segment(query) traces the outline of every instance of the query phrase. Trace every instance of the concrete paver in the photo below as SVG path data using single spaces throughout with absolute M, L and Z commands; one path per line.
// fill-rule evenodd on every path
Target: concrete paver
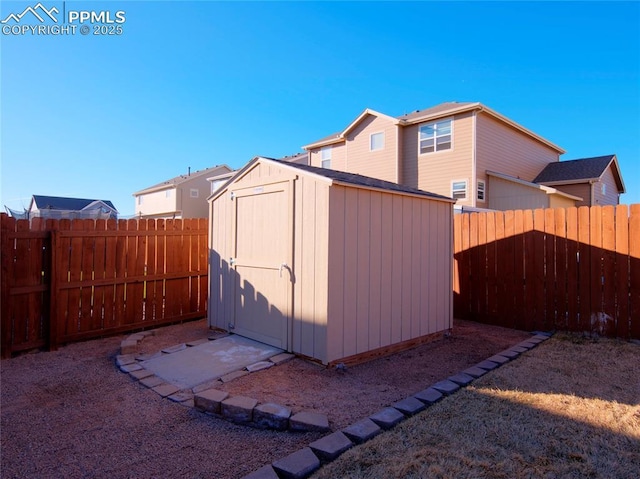
M 398 410 L 391 407 L 387 407 L 368 417 L 381 428 L 386 430 L 391 428 L 400 422 L 405 418 L 404 414 Z
M 296 431 L 317 431 L 322 432 L 329 431 L 328 417 L 324 414 L 306 411 L 302 411 L 290 417 L 289 424 L 290 429 Z
M 256 406 L 253 411 L 253 422 L 259 426 L 277 430 L 286 430 L 289 425 L 289 419 L 292 413 L 291 409 L 274 403 L 267 403 Z
M 413 398 L 414 397 L 429 406 L 442 399 L 443 393 L 435 389 L 430 387 L 418 393 L 414 394 Z
M 266 465 L 261 468 L 243 477 L 242 479 L 279 479 L 277 474 L 271 465 Z
M 310 448 L 321 461 L 326 462 L 332 461 L 345 451 L 354 446 L 354 444 L 344 433 L 337 431 L 313 442 L 309 444 Z
M 478 378 L 486 374 L 487 370 L 480 368 L 476 366 L 474 366 L 462 371 L 463 373 L 473 377 Z
M 285 479 L 304 479 L 320 467 L 320 461 L 317 456 L 313 453 L 311 449 L 307 447 L 293 453 L 283 458 L 272 463 L 273 468 L 275 469 L 279 477 Z
M 227 392 L 214 389 L 210 389 L 198 393 L 194 395 L 194 404 L 196 408 L 201 410 L 215 414 L 221 414 L 221 405 L 223 401 L 227 399 L 229 395 Z
M 398 410 L 407 416 L 411 416 L 425 409 L 426 405 L 421 401 L 414 397 L 410 396 L 410 397 L 404 399 L 393 404 L 392 403 L 392 407 Z
M 239 423 L 247 423 L 252 421 L 253 415 L 253 410 L 258 403 L 256 399 L 242 396 L 236 396 L 225 399 L 221 404 L 221 413 L 224 418 Z
M 149 388 L 152 388 L 164 383 L 165 381 L 161 378 L 157 377 L 159 376 L 152 375 L 144 378 L 139 381 L 140 383 Z
M 474 377 L 470 375 L 463 373 L 459 373 L 449 377 L 448 380 L 453 382 L 459 385 L 460 386 L 466 386 L 471 383 L 474 379 Z
M 165 383 L 152 388 L 152 390 L 161 396 L 164 397 L 170 396 L 179 391 L 178 387 L 174 385 Z
M 497 363 L 492 361 L 487 360 L 483 360 L 474 366 L 485 370 L 488 371 L 495 369 L 501 365 Z
M 357 422 L 343 429 L 342 432 L 352 441 L 357 444 L 360 444 L 365 442 L 382 432 L 380 427 L 368 418 Z
M 449 380 L 444 380 L 436 383 L 431 386 L 432 388 L 437 390 L 447 395 L 451 394 L 460 389 L 460 386 L 454 382 Z
M 503 364 L 507 363 L 509 360 L 509 358 L 498 354 L 488 358 L 488 361 L 494 362 L 502 365 Z

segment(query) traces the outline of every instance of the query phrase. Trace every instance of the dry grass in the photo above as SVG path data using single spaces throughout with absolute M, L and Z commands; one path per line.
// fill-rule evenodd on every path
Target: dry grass
M 604 478 L 637 479 L 640 475 L 640 346 L 608 340 L 592 341 L 564 335 L 557 336 L 521 357 L 478 380 L 470 386 L 366 444 L 348 451 L 336 461 L 322 468 L 314 478 L 542 478 Z

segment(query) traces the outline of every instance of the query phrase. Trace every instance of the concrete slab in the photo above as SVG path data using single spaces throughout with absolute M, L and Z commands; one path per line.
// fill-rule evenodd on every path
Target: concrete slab
M 236 335 L 231 335 L 219 339 L 185 349 L 141 362 L 142 366 L 167 382 L 175 385 L 182 389 L 189 389 L 200 384 L 226 375 L 281 353 L 282 350 Z

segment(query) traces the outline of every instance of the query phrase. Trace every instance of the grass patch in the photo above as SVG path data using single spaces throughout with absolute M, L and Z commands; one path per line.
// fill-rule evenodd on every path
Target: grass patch
M 352 449 L 314 475 L 314 479 L 343 478 L 561 478 L 604 478 L 637 479 L 640 475 L 640 346 L 611 340 L 579 341 L 574 335 L 558 335 L 540 346 L 478 380 L 471 385 L 364 445 Z

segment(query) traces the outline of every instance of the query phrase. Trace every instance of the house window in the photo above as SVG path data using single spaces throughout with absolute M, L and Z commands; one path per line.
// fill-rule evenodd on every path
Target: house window
M 138 196 L 137 198 L 138 202 L 137 200 L 138 205 L 142 205 L 143 203 L 143 198 L 145 197 L 141 196 Z
M 420 154 L 431 153 L 451 149 L 452 145 L 452 119 L 429 123 L 424 125 L 419 128 L 419 150 Z
M 480 201 L 484 202 L 485 200 L 485 182 L 481 180 L 480 179 L 477 183 L 477 200 Z
M 191 189 L 190 192 L 190 197 L 193 198 L 198 198 L 199 196 L 199 190 L 197 189 Z
M 602 195 L 606 195 L 606 185 L 607 187 L 606 183 L 602 183 L 601 186 L 601 193 Z
M 166 198 L 170 198 L 171 196 L 171 190 L 166 190 L 165 195 Z
M 321 149 L 321 164 L 322 168 L 331 168 L 331 149 L 333 149 L 329 146 L 330 147 L 325 147 Z
M 452 198 L 456 199 L 465 200 L 467 197 L 467 180 L 461 181 L 452 181 Z
M 374 151 L 383 149 L 384 147 L 384 132 L 380 132 L 376 133 L 372 133 L 370 136 L 370 151 Z

